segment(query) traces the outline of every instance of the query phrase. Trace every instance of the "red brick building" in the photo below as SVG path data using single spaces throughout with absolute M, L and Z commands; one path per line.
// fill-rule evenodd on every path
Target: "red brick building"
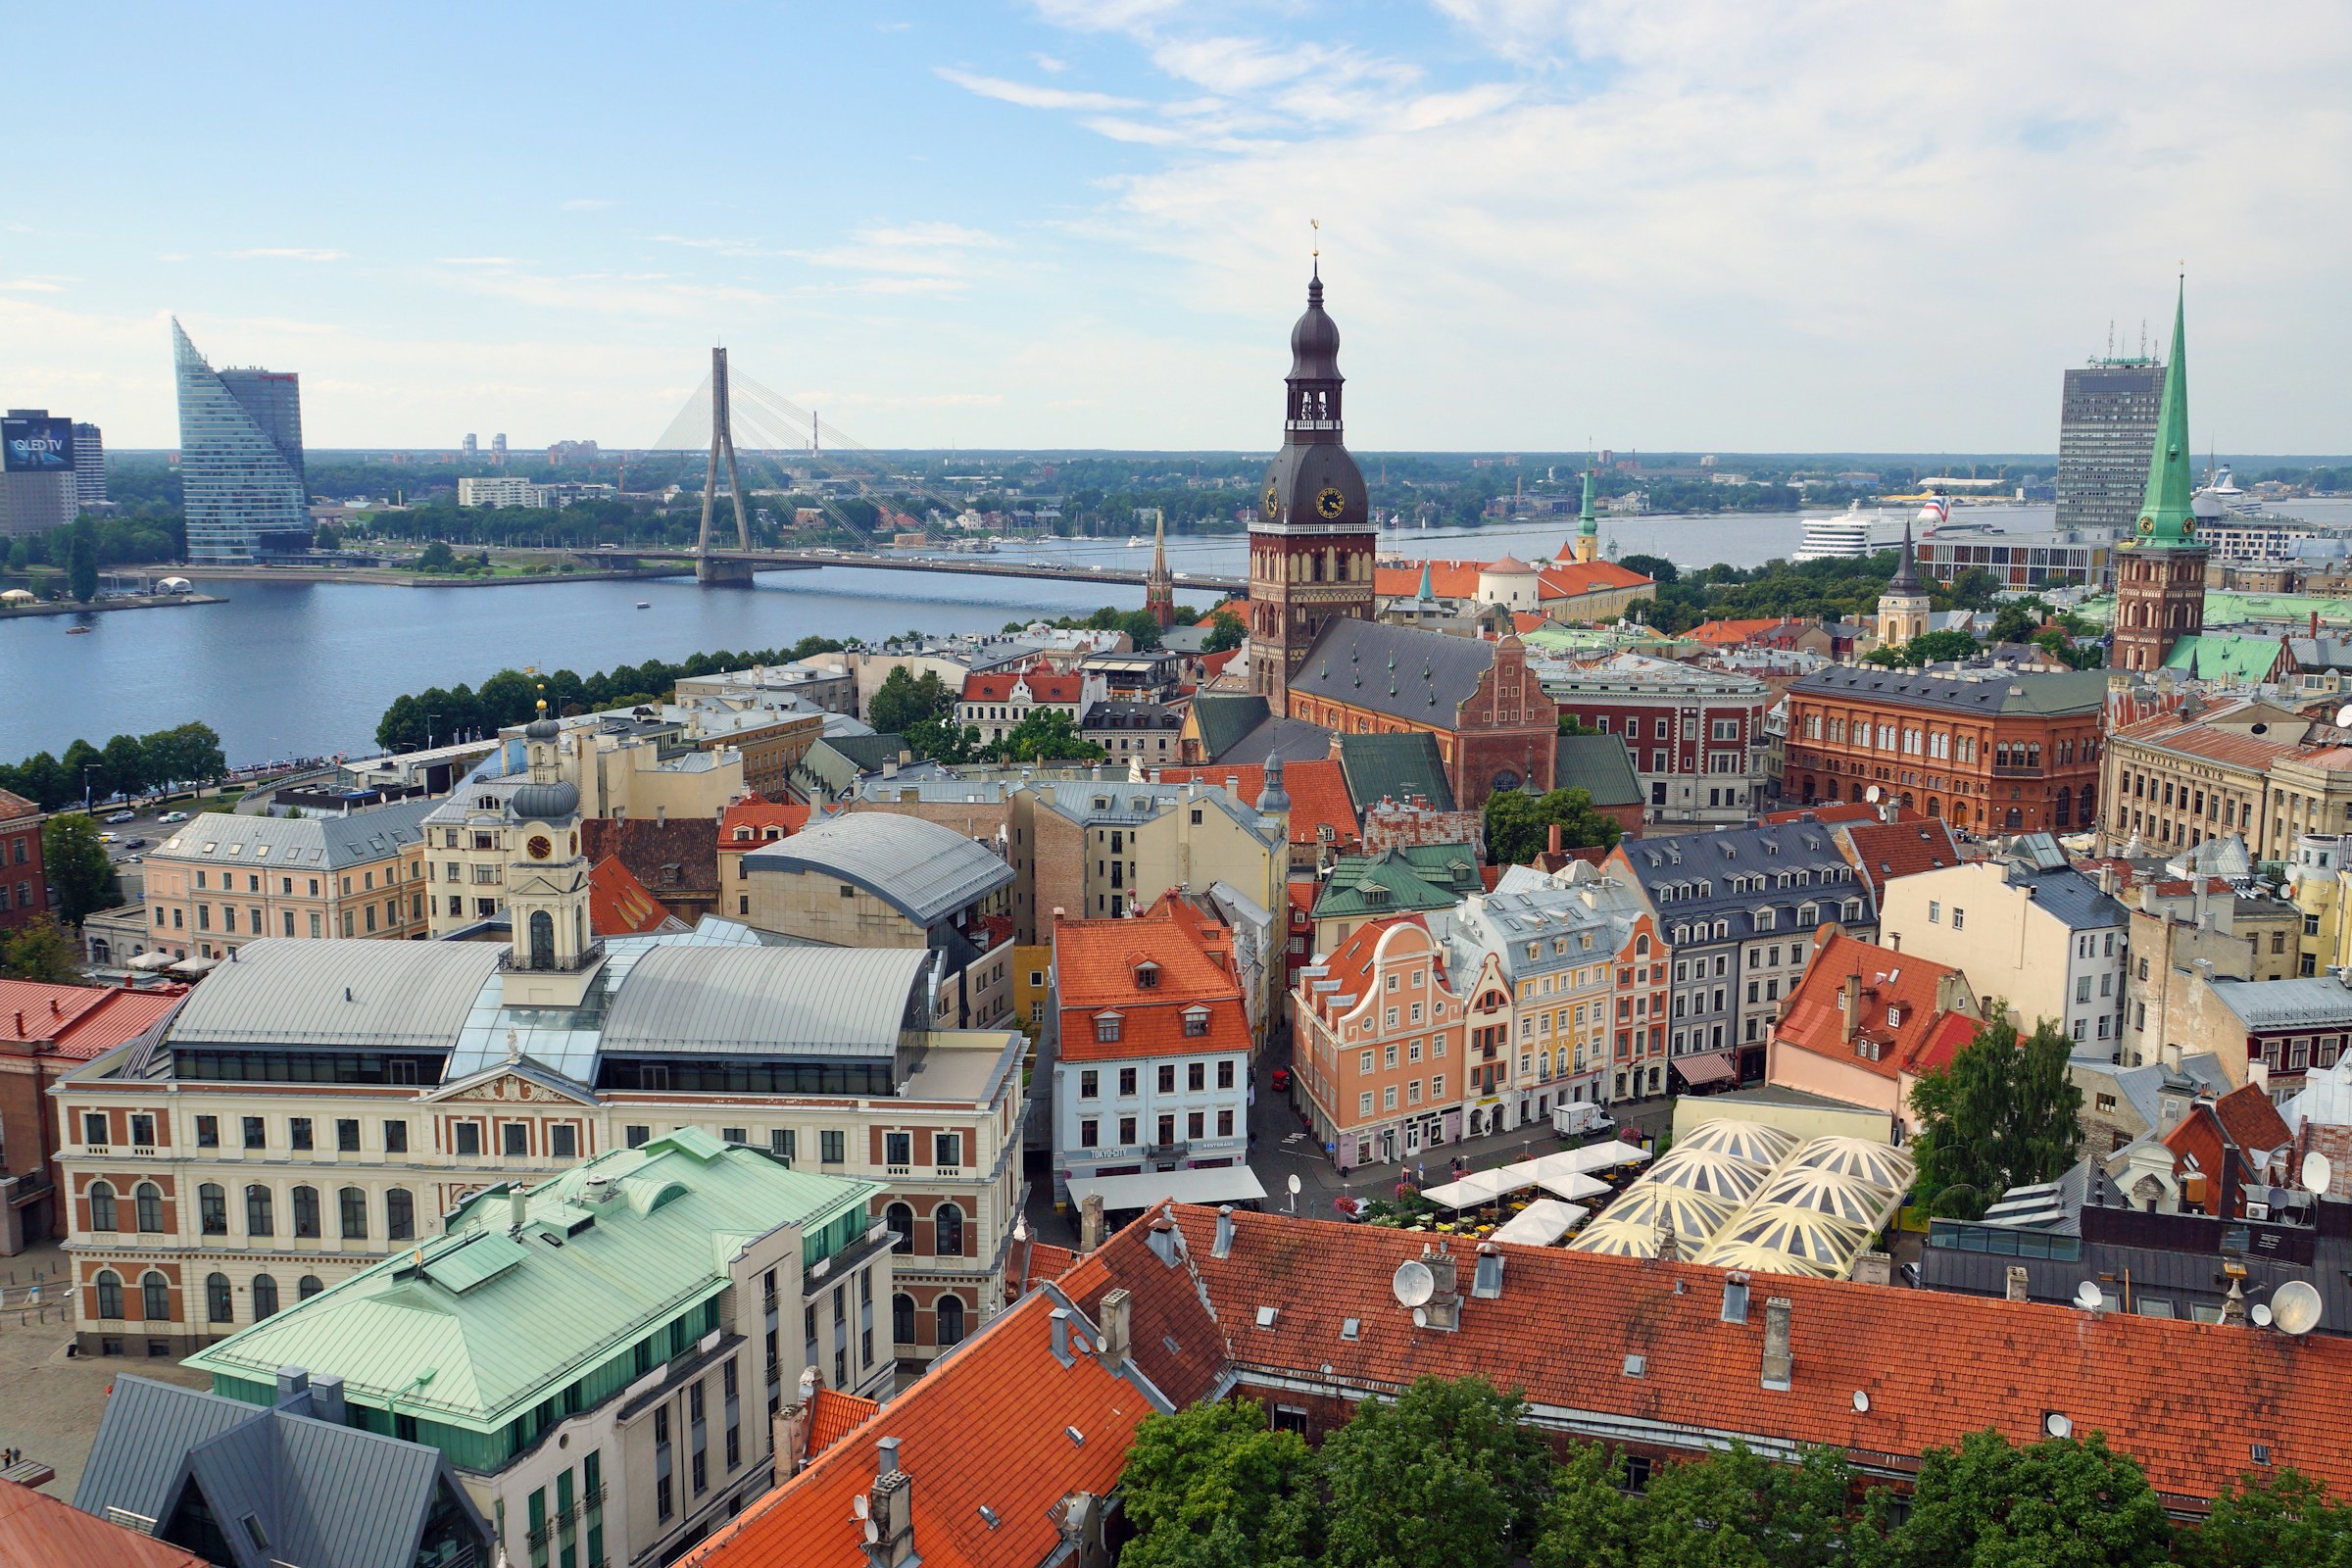
M 0 790 L 0 929 L 15 929 L 30 923 L 48 908 L 48 890 L 45 877 L 41 832 L 44 816 L 36 804 L 7 790 Z
M 29 1243 L 66 1234 L 61 1169 L 55 1158 L 60 1140 L 49 1086 L 66 1073 L 147 1030 L 176 1006 L 187 988 L 175 986 L 140 989 L 0 981 L 0 1173 L 8 1211 L 0 1217 L 0 1255 L 12 1255 Z

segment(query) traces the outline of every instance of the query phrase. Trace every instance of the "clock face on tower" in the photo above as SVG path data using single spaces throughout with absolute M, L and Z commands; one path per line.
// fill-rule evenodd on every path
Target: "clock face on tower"
M 552 855 L 553 847 L 549 838 L 544 835 L 532 835 L 526 843 L 526 851 L 530 858 L 537 860 L 545 860 Z
M 1336 519 L 1340 517 L 1346 507 L 1345 497 L 1338 489 L 1326 487 L 1318 495 L 1316 504 L 1318 512 L 1325 519 Z
M 1277 488 L 1269 483 L 1262 497 L 1261 508 L 1263 514 L 1269 519 L 1275 518 L 1279 512 L 1279 498 Z

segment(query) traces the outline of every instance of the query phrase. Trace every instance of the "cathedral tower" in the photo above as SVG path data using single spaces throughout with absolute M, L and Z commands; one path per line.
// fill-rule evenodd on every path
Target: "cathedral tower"
M 1156 623 L 1163 631 L 1172 625 L 1175 618 L 1173 578 L 1166 559 L 1163 518 L 1155 517 L 1153 558 L 1147 579 L 1146 610 L 1152 613 Z
M 2133 536 L 2114 550 L 2117 604 L 2112 636 L 2112 665 L 2120 669 L 2152 670 L 2160 667 L 2180 638 L 2201 635 L 2208 547 L 2196 539 L 2192 507 L 2194 495 L 2186 409 L 2183 290 L 2179 302 L 2147 482 Z
M 1930 598 L 1917 572 L 1910 524 L 1907 520 L 1897 567 L 1879 603 L 1877 627 L 1880 646 L 1892 648 L 1906 644 L 1929 629 Z
M 1250 690 L 1266 698 L 1274 714 L 1287 714 L 1288 685 L 1322 627 L 1335 618 L 1373 618 L 1375 543 L 1364 477 L 1344 445 L 1338 328 L 1323 308 L 1319 265 L 1309 286 L 1307 308 L 1293 329 L 1284 443 L 1268 467 L 1250 534 L 1250 581 L 1249 614 Z

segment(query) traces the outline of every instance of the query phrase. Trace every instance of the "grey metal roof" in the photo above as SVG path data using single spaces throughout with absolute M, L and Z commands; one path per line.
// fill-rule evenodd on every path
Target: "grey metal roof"
M 869 889 L 917 924 L 928 926 L 1011 883 L 1016 873 L 992 851 L 949 827 L 914 817 L 882 812 L 856 812 L 811 824 L 805 830 L 743 857 L 750 871 L 821 872 Z
M 1855 698 L 1970 713 L 2091 714 L 2103 710 L 2108 673 L 2104 669 L 2059 673 L 2025 673 L 1996 670 L 1951 674 L 1859 666 L 1831 667 L 1799 678 L 1789 689 L 1792 693 Z
M 1283 716 L 1267 717 L 1225 748 L 1214 761 L 1242 765 L 1261 765 L 1278 753 L 1285 759 L 1320 759 L 1328 755 L 1332 730 L 1305 720 Z
M 421 840 L 423 821 L 444 803 L 434 799 L 418 799 L 338 815 L 308 815 L 301 817 L 249 816 L 232 813 L 199 813 L 152 852 L 149 858 L 223 866 L 253 872 L 330 872 L 395 858 L 404 846 Z
M 496 944 L 264 938 L 245 943 L 230 961 L 220 963 L 195 988 L 174 1018 L 166 1039 L 172 1047 L 272 1044 L 378 1049 L 449 1049 L 469 1012 L 507 949 Z
M 928 949 L 836 949 L 664 945 L 640 957 L 616 993 L 601 1036 L 604 1052 L 629 1054 L 892 1056 L 896 1052 L 928 956 Z
M 2218 978 L 2210 983 L 2214 997 L 2249 1030 L 2255 1032 L 2305 1027 L 2339 1027 L 2352 1022 L 2352 990 L 2331 976 L 2291 978 L 2261 982 Z
M 2129 911 L 2112 896 L 2102 893 L 2094 881 L 2070 867 L 2026 872 L 2013 869 L 2008 877 L 2011 884 L 2028 890 L 2036 907 L 2049 912 L 2072 930 L 2100 929 L 2129 925 Z
M 1193 714 L 1200 734 L 1204 757 L 1210 762 L 1225 760 L 1225 751 L 1268 719 L 1269 706 L 1263 697 L 1250 694 L 1201 692 L 1193 701 Z
M 206 1392 L 154 1381 L 127 1372 L 115 1375 L 112 1393 L 102 1406 L 99 1428 L 73 1499 L 74 1507 L 97 1515 L 114 1506 L 149 1518 L 160 1519 L 190 1448 L 254 1417 L 255 1407 Z
M 1290 679 L 1291 690 L 1450 730 L 1456 726 L 1458 708 L 1474 695 L 1484 674 L 1493 664 L 1496 645 L 1477 638 L 1455 637 L 1412 627 L 1343 617 L 1328 622 L 1308 650 L 1300 669 Z
M 1691 918 L 1725 916 L 1731 921 L 1727 941 L 1745 940 L 1757 934 L 1755 915 L 1766 907 L 1775 911 L 1772 933 L 1810 934 L 1797 916 L 1802 906 L 1812 904 L 1820 920 L 1838 918 L 1838 909 L 1846 900 L 1859 900 L 1864 913 L 1856 924 L 1867 925 L 1876 919 L 1869 881 L 1855 875 L 1827 829 L 1815 823 L 1796 822 L 1624 841 L 1619 850 L 1654 909 L 1659 927 L 1670 939 L 1673 927 Z M 1761 876 L 1768 886 L 1751 891 L 1734 890 L 1734 881 Z M 1786 874 L 1804 872 L 1804 885 L 1775 886 Z

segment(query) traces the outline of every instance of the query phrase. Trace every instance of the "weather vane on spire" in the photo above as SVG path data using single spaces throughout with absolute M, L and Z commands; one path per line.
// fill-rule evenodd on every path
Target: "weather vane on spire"
M 1319 260 L 1319 219 L 1310 218 L 1310 229 L 1315 231 L 1316 237 L 1311 254 L 1313 258 Z

